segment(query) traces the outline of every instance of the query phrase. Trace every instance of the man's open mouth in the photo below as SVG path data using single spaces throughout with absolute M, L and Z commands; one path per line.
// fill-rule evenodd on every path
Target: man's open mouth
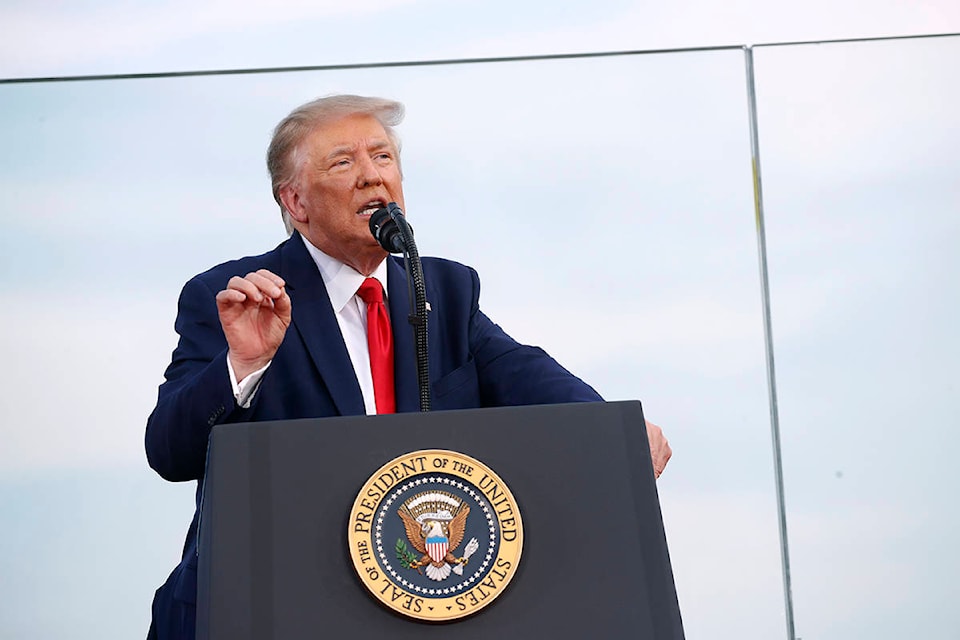
M 372 200 L 364 205 L 359 211 L 358 209 L 357 215 L 369 217 L 379 209 L 385 207 L 387 203 L 382 200 Z

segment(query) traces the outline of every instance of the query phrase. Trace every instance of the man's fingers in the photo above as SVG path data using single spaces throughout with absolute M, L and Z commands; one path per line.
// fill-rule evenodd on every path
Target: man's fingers
M 256 272 L 257 275 L 267 279 L 271 281 L 276 287 L 281 288 L 285 286 L 285 281 L 279 276 L 266 269 L 261 269 Z
M 261 270 L 249 273 L 245 276 L 244 280 L 252 284 L 261 295 L 273 299 L 279 298 L 283 293 L 282 287 L 284 281 L 267 270 Z
M 275 300 L 285 296 L 283 288 L 285 283 L 282 279 L 266 270 L 261 270 L 257 272 L 252 272 L 243 277 L 235 276 L 229 280 L 225 291 L 231 291 L 242 294 L 242 296 L 232 295 L 223 299 L 223 301 L 243 302 L 248 299 L 258 303 L 262 302 L 264 298 Z
M 273 300 L 275 311 L 279 316 L 289 318 L 291 311 L 291 301 L 289 296 L 284 289 L 281 288 L 281 295 Z
M 672 450 L 660 427 L 653 423 L 647 421 L 646 425 L 648 438 L 655 477 L 657 478 L 661 475 L 672 455 Z
M 672 456 L 672 450 L 664 438 L 663 446 L 662 446 L 653 457 L 654 461 L 654 467 L 655 477 L 659 478 L 663 472 L 668 462 Z
M 235 289 L 228 289 L 221 290 L 216 296 L 216 300 L 219 306 L 234 303 L 242 303 L 247 299 L 247 295 L 243 292 Z
M 254 284 L 261 293 L 265 296 L 272 299 L 277 299 L 283 295 L 283 287 L 285 283 L 280 277 L 265 269 L 261 269 L 256 272 L 248 273 L 244 279 Z
M 232 295 L 231 300 L 239 301 L 252 300 L 256 302 L 261 302 L 263 296 L 256 284 L 247 277 L 234 276 L 228 281 L 226 291 L 231 291 L 242 294 L 243 298 L 238 298 Z

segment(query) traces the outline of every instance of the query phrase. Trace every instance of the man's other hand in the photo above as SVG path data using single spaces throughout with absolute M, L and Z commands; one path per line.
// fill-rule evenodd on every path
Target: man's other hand
M 672 455 L 672 451 L 667 440 L 663 434 L 662 429 L 656 424 L 646 421 L 647 434 L 648 438 L 655 477 L 659 478 Z

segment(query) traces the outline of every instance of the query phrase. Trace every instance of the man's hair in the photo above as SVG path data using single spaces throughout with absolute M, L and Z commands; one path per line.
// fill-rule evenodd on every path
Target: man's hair
M 383 127 L 399 155 L 400 141 L 394 127 L 402 121 L 405 109 L 401 103 L 381 98 L 350 95 L 336 95 L 313 100 L 295 109 L 276 126 L 267 154 L 267 167 L 271 177 L 273 196 L 280 207 L 287 233 L 291 235 L 294 229 L 289 215 L 280 198 L 280 190 L 294 179 L 302 163 L 303 155 L 300 145 L 311 132 L 321 126 L 351 115 L 366 115 L 374 117 Z

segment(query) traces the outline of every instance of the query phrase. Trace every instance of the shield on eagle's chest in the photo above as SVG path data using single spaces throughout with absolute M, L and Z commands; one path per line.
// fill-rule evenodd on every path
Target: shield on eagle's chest
M 426 549 L 427 553 L 434 562 L 439 563 L 443 562 L 448 550 L 448 541 L 447 537 L 431 536 L 426 539 Z

